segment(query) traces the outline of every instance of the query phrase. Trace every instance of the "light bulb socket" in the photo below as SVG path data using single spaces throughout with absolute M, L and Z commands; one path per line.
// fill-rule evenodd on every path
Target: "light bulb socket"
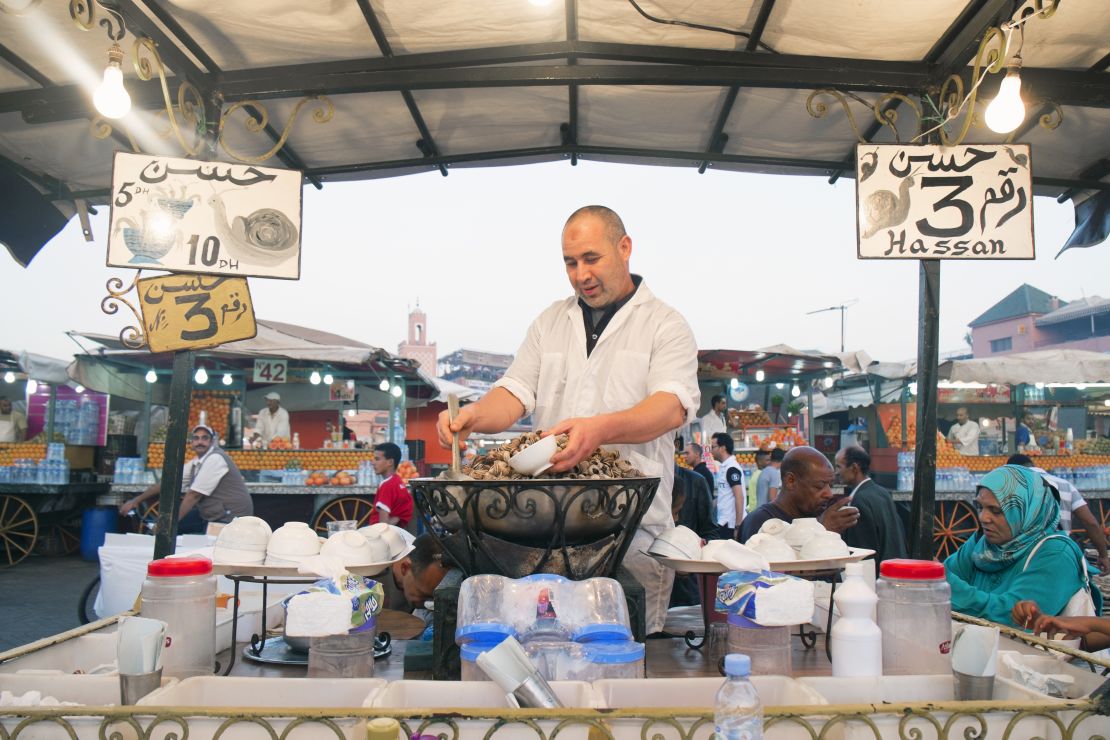
M 124 58 L 124 51 L 117 42 L 114 41 L 108 52 L 109 63 L 117 67 L 122 67 L 122 63 Z

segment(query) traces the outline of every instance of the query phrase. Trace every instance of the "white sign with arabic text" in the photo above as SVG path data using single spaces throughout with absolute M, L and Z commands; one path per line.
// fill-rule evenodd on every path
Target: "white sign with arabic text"
M 290 279 L 299 279 L 301 236 L 301 172 L 251 165 L 119 152 L 115 155 L 107 265 L 111 266 L 243 277 L 249 276 Z
M 861 144 L 857 146 L 857 216 L 858 258 L 863 259 L 974 259 L 1003 260 L 1034 259 L 1030 146 L 1021 144 L 940 146 L 903 144 Z

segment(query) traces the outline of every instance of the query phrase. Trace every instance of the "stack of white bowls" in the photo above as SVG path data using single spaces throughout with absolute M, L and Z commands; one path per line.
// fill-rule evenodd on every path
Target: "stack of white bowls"
M 671 529 L 667 529 L 657 536 L 647 551 L 651 554 L 669 558 L 691 560 L 701 560 L 701 538 L 696 532 L 684 526 L 678 526 Z
M 256 516 L 236 517 L 220 531 L 213 552 L 214 563 L 238 565 L 260 565 L 264 563 L 267 553 L 267 547 L 271 534 L 271 527 L 264 521 Z
M 378 538 L 373 543 L 357 531 L 342 531 L 334 534 L 324 542 L 320 551 L 321 555 L 337 558 L 344 566 L 351 567 L 363 566 L 381 563 L 388 561 L 388 546 Z
M 305 522 L 286 522 L 271 535 L 266 551 L 265 564 L 269 566 L 294 567 L 298 565 L 305 559 L 319 554 L 321 547 L 321 539 L 313 529 Z

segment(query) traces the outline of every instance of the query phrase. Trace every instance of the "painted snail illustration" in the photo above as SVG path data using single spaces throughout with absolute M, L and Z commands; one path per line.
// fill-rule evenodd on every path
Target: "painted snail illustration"
M 901 180 L 897 196 L 889 190 L 879 190 L 869 195 L 864 202 L 864 206 L 868 227 L 862 236 L 868 238 L 882 229 L 898 226 L 906 219 L 910 206 L 909 188 L 914 184 L 916 170 Z
M 298 232 L 296 227 L 286 215 L 279 210 L 271 208 L 258 209 L 246 216 L 236 216 L 229 220 L 224 202 L 219 194 L 213 194 L 208 202 L 213 211 L 218 237 L 233 251 L 244 252 L 254 260 L 275 264 L 287 258 L 286 252 L 298 243 Z

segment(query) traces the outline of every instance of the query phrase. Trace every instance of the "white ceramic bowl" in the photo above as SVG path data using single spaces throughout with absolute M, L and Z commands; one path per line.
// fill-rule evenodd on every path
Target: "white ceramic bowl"
M 213 562 L 218 564 L 239 565 L 259 565 L 263 564 L 266 558 L 266 554 L 264 550 L 247 550 L 238 548 L 223 546 L 217 544 L 213 549 Z
M 696 532 L 684 526 L 679 526 L 664 531 L 657 537 L 653 543 L 664 543 L 674 549 L 680 555 L 663 555 L 667 557 L 675 557 L 692 560 L 701 559 L 701 538 Z M 664 554 L 660 552 L 656 554 Z
M 838 533 L 825 531 L 810 537 L 802 547 L 800 554 L 801 559 L 812 560 L 847 556 L 851 552 Z
M 283 526 L 274 531 L 271 536 L 266 550 L 268 558 L 272 556 L 279 559 L 297 561 L 319 553 L 321 545 L 320 539 L 316 532 L 305 522 L 286 522 Z
M 786 532 L 789 528 L 790 524 L 780 519 L 769 519 L 763 523 L 758 534 L 768 534 L 780 538 L 784 537 Z
M 408 547 L 408 543 L 403 535 L 404 530 L 385 523 L 378 523 L 358 530 L 368 539 L 377 539 L 385 543 L 387 547 L 387 557 L 383 560 L 393 560 L 401 556 Z
M 247 516 L 235 518 L 220 531 L 216 543 L 218 547 L 265 552 L 271 535 L 271 529 L 265 521 L 257 517 Z
M 774 535 L 766 533 L 759 533 L 750 537 L 745 544 L 750 548 L 764 556 L 768 561 L 773 563 L 793 561 L 797 559 L 797 555 L 793 548 L 782 539 Z
M 511 457 L 509 461 L 510 466 L 517 472 L 525 476 L 536 477 L 551 467 L 550 458 L 557 453 L 557 441 L 555 435 L 548 435 Z
M 384 556 L 384 544 L 378 539 L 379 545 L 374 547 L 367 538 L 357 531 L 343 531 L 335 534 L 324 542 L 320 554 L 337 558 L 342 561 L 345 566 L 360 566 L 383 562 L 389 558 Z
M 825 531 L 823 525 L 815 518 L 800 518 L 794 520 L 789 526 L 784 536 L 785 541 L 792 547 L 799 551 L 806 543 L 810 539 L 817 534 Z
M 656 539 L 648 549 L 648 553 L 662 557 L 684 560 L 689 559 L 684 552 L 674 545 L 664 541 Z

